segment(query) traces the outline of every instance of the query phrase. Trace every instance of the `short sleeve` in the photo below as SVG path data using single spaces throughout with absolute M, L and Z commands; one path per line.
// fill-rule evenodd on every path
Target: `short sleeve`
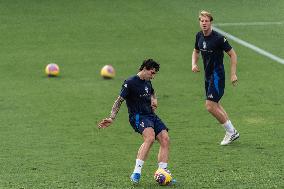
M 198 46 L 199 36 L 197 32 L 195 42 L 195 47 L 193 47 L 197 50 L 200 50 Z
M 224 35 L 220 41 L 222 49 L 223 50 L 226 52 L 230 51 L 232 48 L 227 39 L 226 40 L 226 36 L 225 38 Z
M 151 80 L 150 82 L 151 91 L 150 89 L 151 93 L 152 96 L 155 92 L 153 87 L 152 86 Z
M 120 92 L 120 96 L 124 99 L 126 99 L 129 93 L 129 82 L 126 80 L 125 80 L 122 86 L 122 88 Z

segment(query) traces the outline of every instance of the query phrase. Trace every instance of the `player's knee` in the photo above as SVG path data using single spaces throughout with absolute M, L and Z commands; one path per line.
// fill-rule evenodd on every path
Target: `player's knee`
M 161 138 L 161 145 L 166 146 L 168 146 L 170 144 L 170 140 L 168 135 L 164 136 Z
M 155 139 L 155 133 L 153 129 L 154 128 L 148 128 L 144 129 L 144 130 L 142 134 L 144 139 L 144 142 L 151 144 L 154 143 Z
M 147 135 L 149 136 L 145 137 L 144 141 L 149 144 L 153 144 L 155 141 L 155 134 L 151 135 Z
M 161 136 L 160 135 L 158 139 L 159 141 L 161 146 L 169 146 L 170 142 L 170 139 L 168 134 L 164 134 L 164 132 Z
M 210 105 L 206 103 L 205 106 L 206 110 L 210 112 L 212 110 L 212 106 L 210 106 Z
M 208 112 L 213 112 L 215 108 L 212 104 L 208 103 L 206 103 L 205 106 Z

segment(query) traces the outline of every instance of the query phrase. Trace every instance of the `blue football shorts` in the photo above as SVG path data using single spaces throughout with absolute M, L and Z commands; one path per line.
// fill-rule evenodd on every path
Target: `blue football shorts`
M 129 121 L 133 129 L 137 132 L 141 134 L 142 134 L 145 128 L 151 127 L 154 129 L 155 135 L 156 136 L 163 130 L 167 130 L 168 132 L 168 129 L 159 117 L 155 114 L 151 114 L 143 115 L 139 114 L 135 114 L 130 116 L 129 117 Z
M 212 79 L 208 81 L 205 81 L 206 100 L 214 101 L 214 102 L 218 103 L 221 99 L 224 94 L 225 82 L 225 80 L 219 80 L 217 81 Z

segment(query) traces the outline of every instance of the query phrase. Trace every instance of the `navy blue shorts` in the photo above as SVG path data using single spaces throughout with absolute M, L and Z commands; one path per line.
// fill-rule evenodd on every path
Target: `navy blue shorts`
M 156 136 L 163 130 L 167 130 L 168 132 L 168 129 L 162 121 L 158 116 L 154 114 L 150 114 L 146 115 L 134 114 L 136 115 L 129 116 L 129 121 L 134 130 L 139 133 L 142 134 L 145 128 L 151 127 L 154 129 L 155 135 Z
M 222 97 L 224 93 L 225 84 L 225 80 L 214 80 L 212 79 L 208 81 L 205 81 L 206 100 L 214 101 L 214 102 L 218 103 Z

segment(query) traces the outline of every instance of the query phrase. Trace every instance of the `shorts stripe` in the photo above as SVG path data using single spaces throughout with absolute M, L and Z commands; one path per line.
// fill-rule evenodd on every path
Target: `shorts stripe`
M 140 121 L 139 123 L 140 116 L 141 115 L 137 114 L 135 116 L 135 123 L 137 130 L 138 128 Z
M 219 90 L 219 77 L 216 72 L 215 70 L 214 72 L 214 86 L 218 94 L 220 93 Z

